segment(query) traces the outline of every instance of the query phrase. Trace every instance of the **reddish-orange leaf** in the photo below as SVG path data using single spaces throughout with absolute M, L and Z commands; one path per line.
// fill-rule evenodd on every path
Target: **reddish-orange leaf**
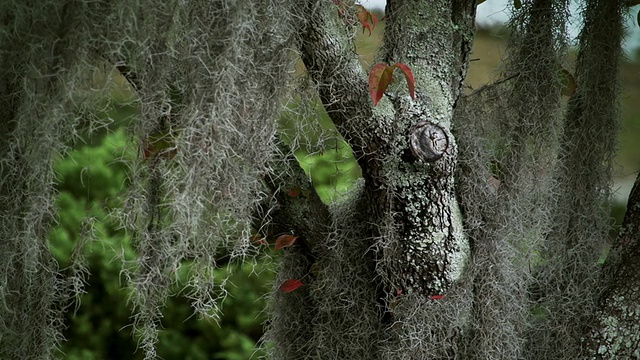
M 300 194 L 301 193 L 299 188 L 295 187 L 289 190 L 287 194 L 288 194 L 289 197 L 294 197 L 294 198 L 299 196 Z
M 154 151 L 150 145 L 147 145 L 143 147 L 143 159 L 146 160 L 152 157 L 154 153 Z
M 369 32 L 369 36 L 371 36 L 372 32 L 372 28 L 368 21 L 372 20 L 373 22 L 372 17 L 372 15 L 366 8 L 361 5 L 356 5 L 357 11 L 357 16 L 359 21 L 363 27 L 363 34 L 366 28 Z M 373 25 L 375 28 L 375 23 Z
M 256 243 L 260 245 L 268 245 L 268 243 L 264 237 L 260 234 L 255 234 L 251 237 L 251 241 Z
M 173 159 L 177 153 L 177 149 L 176 148 L 172 148 L 167 150 L 166 149 L 165 155 L 168 160 L 173 160 Z
M 289 234 L 279 236 L 276 240 L 275 245 L 275 250 L 277 250 L 288 247 L 292 246 L 295 242 L 297 240 L 298 236 L 289 235 Z
M 377 24 L 378 20 L 375 14 L 374 14 L 370 12 L 369 15 L 370 15 L 370 19 L 372 24 L 372 29 L 376 29 L 375 28 Z
M 445 295 L 433 295 L 428 298 L 431 300 L 441 300 L 445 298 Z
M 292 292 L 304 284 L 299 280 L 297 279 L 289 279 L 285 281 L 284 281 L 279 288 L 280 291 L 287 293 Z
M 410 68 L 405 64 L 401 63 L 397 63 L 393 65 L 390 67 L 395 68 L 399 68 L 403 73 L 407 82 L 409 92 L 411 97 L 415 100 L 415 79 Z
M 389 70 L 389 65 L 382 63 L 373 66 L 370 72 L 369 81 L 369 90 L 375 107 L 375 105 L 379 102 L 387 88 L 392 79 L 393 69 Z

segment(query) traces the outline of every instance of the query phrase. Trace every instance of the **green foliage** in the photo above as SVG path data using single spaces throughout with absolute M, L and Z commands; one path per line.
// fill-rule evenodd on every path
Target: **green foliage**
M 336 200 L 353 186 L 355 180 L 361 176 L 361 170 L 354 157 L 350 147 L 339 134 L 325 110 L 317 98 L 299 99 L 289 105 L 288 110 L 279 118 L 279 127 L 280 135 L 286 144 L 292 148 L 301 166 L 308 175 L 319 195 L 326 204 Z
M 83 146 L 57 161 L 55 168 L 57 175 L 59 195 L 56 202 L 58 209 L 58 224 L 50 232 L 51 249 L 57 261 L 68 272 L 71 258 L 78 244 L 91 237 L 87 227 L 95 234 L 84 250 L 89 271 L 85 292 L 77 309 L 67 314 L 65 321 L 67 328 L 64 335 L 68 341 L 63 342 L 60 356 L 65 359 L 136 359 L 144 357 L 141 351 L 136 352 L 137 340 L 132 333 L 128 295 L 121 278 L 122 260 L 131 261 L 137 257 L 129 238 L 110 216 L 110 211 L 122 205 L 122 195 L 128 184 L 128 175 L 124 160 L 131 161 L 134 154 L 125 150 L 128 138 L 122 129 L 101 136 L 102 141 L 94 146 Z M 262 334 L 265 302 L 262 295 L 268 291 L 273 276 L 265 262 L 255 265 L 248 263 L 213 270 L 214 277 L 227 280 L 225 288 L 226 298 L 222 305 L 225 314 L 218 320 L 196 318 L 188 300 L 178 295 L 169 299 L 163 311 L 162 328 L 159 338 L 158 355 L 165 359 L 247 359 L 256 354 L 255 345 Z M 189 264 L 185 264 L 175 291 L 186 284 Z M 112 113 L 120 117 L 127 114 L 116 110 Z

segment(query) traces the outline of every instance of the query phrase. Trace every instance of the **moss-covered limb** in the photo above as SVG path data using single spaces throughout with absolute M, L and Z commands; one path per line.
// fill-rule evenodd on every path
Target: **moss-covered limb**
M 458 69 L 457 74 L 452 77 L 452 86 L 454 101 L 454 108 L 457 107 L 458 100 L 462 93 L 463 87 L 469 67 L 469 62 L 472 49 L 475 31 L 476 4 L 477 0 L 459 0 L 453 2 L 452 15 L 452 21 L 456 29 L 453 38 L 453 49 L 459 49 L 457 54 L 454 58 L 453 69 Z
M 390 64 L 398 62 L 407 64 L 412 70 L 415 76 L 418 101 L 429 106 L 432 117 L 446 127 L 450 126 L 453 107 L 463 83 L 473 38 L 475 5 L 473 1 L 461 0 L 457 1 L 445 0 L 434 1 L 416 0 L 390 1 L 386 8 L 387 23 L 386 22 L 381 59 Z
M 318 86 L 319 95 L 330 117 L 342 135 L 350 144 L 364 171 L 367 166 L 366 161 L 362 161 L 363 157 L 373 153 L 368 147 L 376 142 L 372 130 L 374 125 L 371 120 L 372 114 L 372 104 L 368 94 L 367 76 L 359 61 L 353 41 L 353 32 L 349 32 L 344 20 L 339 15 L 339 9 L 333 2 L 309 0 L 304 5 L 300 5 L 306 23 L 301 35 L 301 53 L 302 59 L 312 78 Z
M 605 283 L 606 288 L 599 300 L 598 308 L 591 327 L 591 333 L 585 339 L 584 344 L 592 358 L 603 359 L 626 358 L 640 358 L 640 174 L 636 180 L 628 200 L 627 208 L 619 235 L 609 254 L 602 279 Z
M 592 316 L 599 293 L 597 263 L 602 253 L 610 226 L 608 206 L 610 191 L 612 159 L 615 151 L 618 125 L 617 107 L 619 66 L 623 31 L 623 5 L 619 1 L 593 0 L 585 3 L 583 11 L 584 25 L 579 38 L 579 50 L 576 62 L 576 92 L 569 101 L 561 140 L 560 165 L 556 179 L 558 195 L 552 215 L 554 222 L 548 235 L 547 252 L 543 253 L 546 264 L 540 267 L 536 279 L 543 295 L 540 303 L 549 314 L 542 319 L 544 328 L 552 331 L 536 331 L 530 342 L 539 346 L 534 353 L 539 357 L 552 358 L 574 356 L 585 346 L 579 343 L 586 337 L 585 330 L 592 322 Z M 612 302 L 622 305 L 615 299 L 610 298 Z
M 278 152 L 271 163 L 271 171 L 265 175 L 265 182 L 271 194 L 270 201 L 275 201 L 275 204 L 267 204 L 262 213 L 257 218 L 258 228 L 265 226 L 265 235 L 277 236 L 283 233 L 291 233 L 301 237 L 300 241 L 307 243 L 309 250 L 313 249 L 325 236 L 332 218 L 327 205 L 323 203 L 305 172 L 301 167 L 293 154 L 282 144 L 278 148 Z
M 304 253 L 306 246 L 296 246 L 286 251 L 283 267 L 278 276 L 276 287 L 288 278 L 300 278 L 305 285 L 292 293 L 275 292 L 272 321 L 268 328 L 267 339 L 275 341 L 273 356 L 277 359 L 324 359 L 328 358 L 363 359 L 377 358 L 381 328 L 381 310 L 378 305 L 378 281 L 376 277 L 374 257 L 371 247 L 371 239 L 366 235 L 370 225 L 362 219 L 367 205 L 362 199 L 363 184 L 359 182 L 350 192 L 347 199 L 331 206 L 332 223 L 315 225 L 332 230 L 314 234 L 321 237 L 323 241 L 313 244 L 312 257 Z
M 514 302 L 512 296 L 518 293 L 519 280 L 518 273 L 513 271 L 512 259 L 514 255 L 512 246 L 504 239 L 492 235 L 495 212 L 500 208 L 497 198 L 500 182 L 492 171 L 491 166 L 495 159 L 491 151 L 495 148 L 498 124 L 505 115 L 505 100 L 500 86 L 493 86 L 458 100 L 454 123 L 454 132 L 460 146 L 459 166 L 457 173 L 457 192 L 464 217 L 465 232 L 469 236 L 473 256 L 467 276 L 472 283 L 471 290 L 468 320 L 464 325 L 459 354 L 468 359 L 500 358 L 517 358 L 523 341 L 514 336 L 513 326 L 505 327 L 505 319 L 513 319 L 517 312 L 527 312 Z

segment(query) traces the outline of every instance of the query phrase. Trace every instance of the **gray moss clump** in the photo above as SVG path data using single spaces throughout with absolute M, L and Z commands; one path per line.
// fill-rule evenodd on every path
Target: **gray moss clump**
M 194 308 L 203 315 L 215 315 L 218 299 L 212 293 L 214 278 L 210 275 L 217 259 L 229 250 L 232 257 L 248 256 L 253 211 L 262 198 L 260 175 L 267 172 L 276 125 L 274 120 L 281 107 L 294 59 L 290 50 L 296 44 L 291 2 L 278 0 L 258 2 L 212 1 L 125 1 L 95 2 L 47 0 L 32 4 L 21 1 L 3 1 L 0 5 L 0 62 L 1 159 L 2 225 L 0 296 L 0 351 L 3 358 L 50 358 L 60 338 L 61 311 L 72 294 L 59 274 L 47 246 L 47 232 L 53 218 L 54 178 L 51 159 L 64 153 L 66 144 L 72 144 L 83 113 L 83 100 L 106 95 L 103 89 L 87 89 L 87 75 L 108 62 L 107 73 L 118 70 L 136 93 L 141 118 L 129 129 L 140 159 L 131 166 L 131 187 L 125 210 L 119 215 L 133 235 L 139 261 L 125 269 L 125 278 L 133 288 L 134 321 L 147 358 L 154 358 L 160 311 L 184 259 L 193 263 L 190 284 Z M 109 124 L 93 118 L 83 119 L 82 126 L 97 128 Z

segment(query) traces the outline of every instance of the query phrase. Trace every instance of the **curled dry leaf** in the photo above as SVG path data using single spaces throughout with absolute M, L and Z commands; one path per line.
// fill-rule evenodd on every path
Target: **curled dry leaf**
M 284 281 L 279 288 L 280 291 L 287 293 L 294 291 L 303 285 L 303 284 L 300 280 L 296 279 L 289 279 L 285 281 Z
M 298 238 L 298 236 L 291 235 L 287 234 L 279 236 L 276 240 L 275 245 L 275 250 L 277 250 L 288 247 L 292 246 Z

